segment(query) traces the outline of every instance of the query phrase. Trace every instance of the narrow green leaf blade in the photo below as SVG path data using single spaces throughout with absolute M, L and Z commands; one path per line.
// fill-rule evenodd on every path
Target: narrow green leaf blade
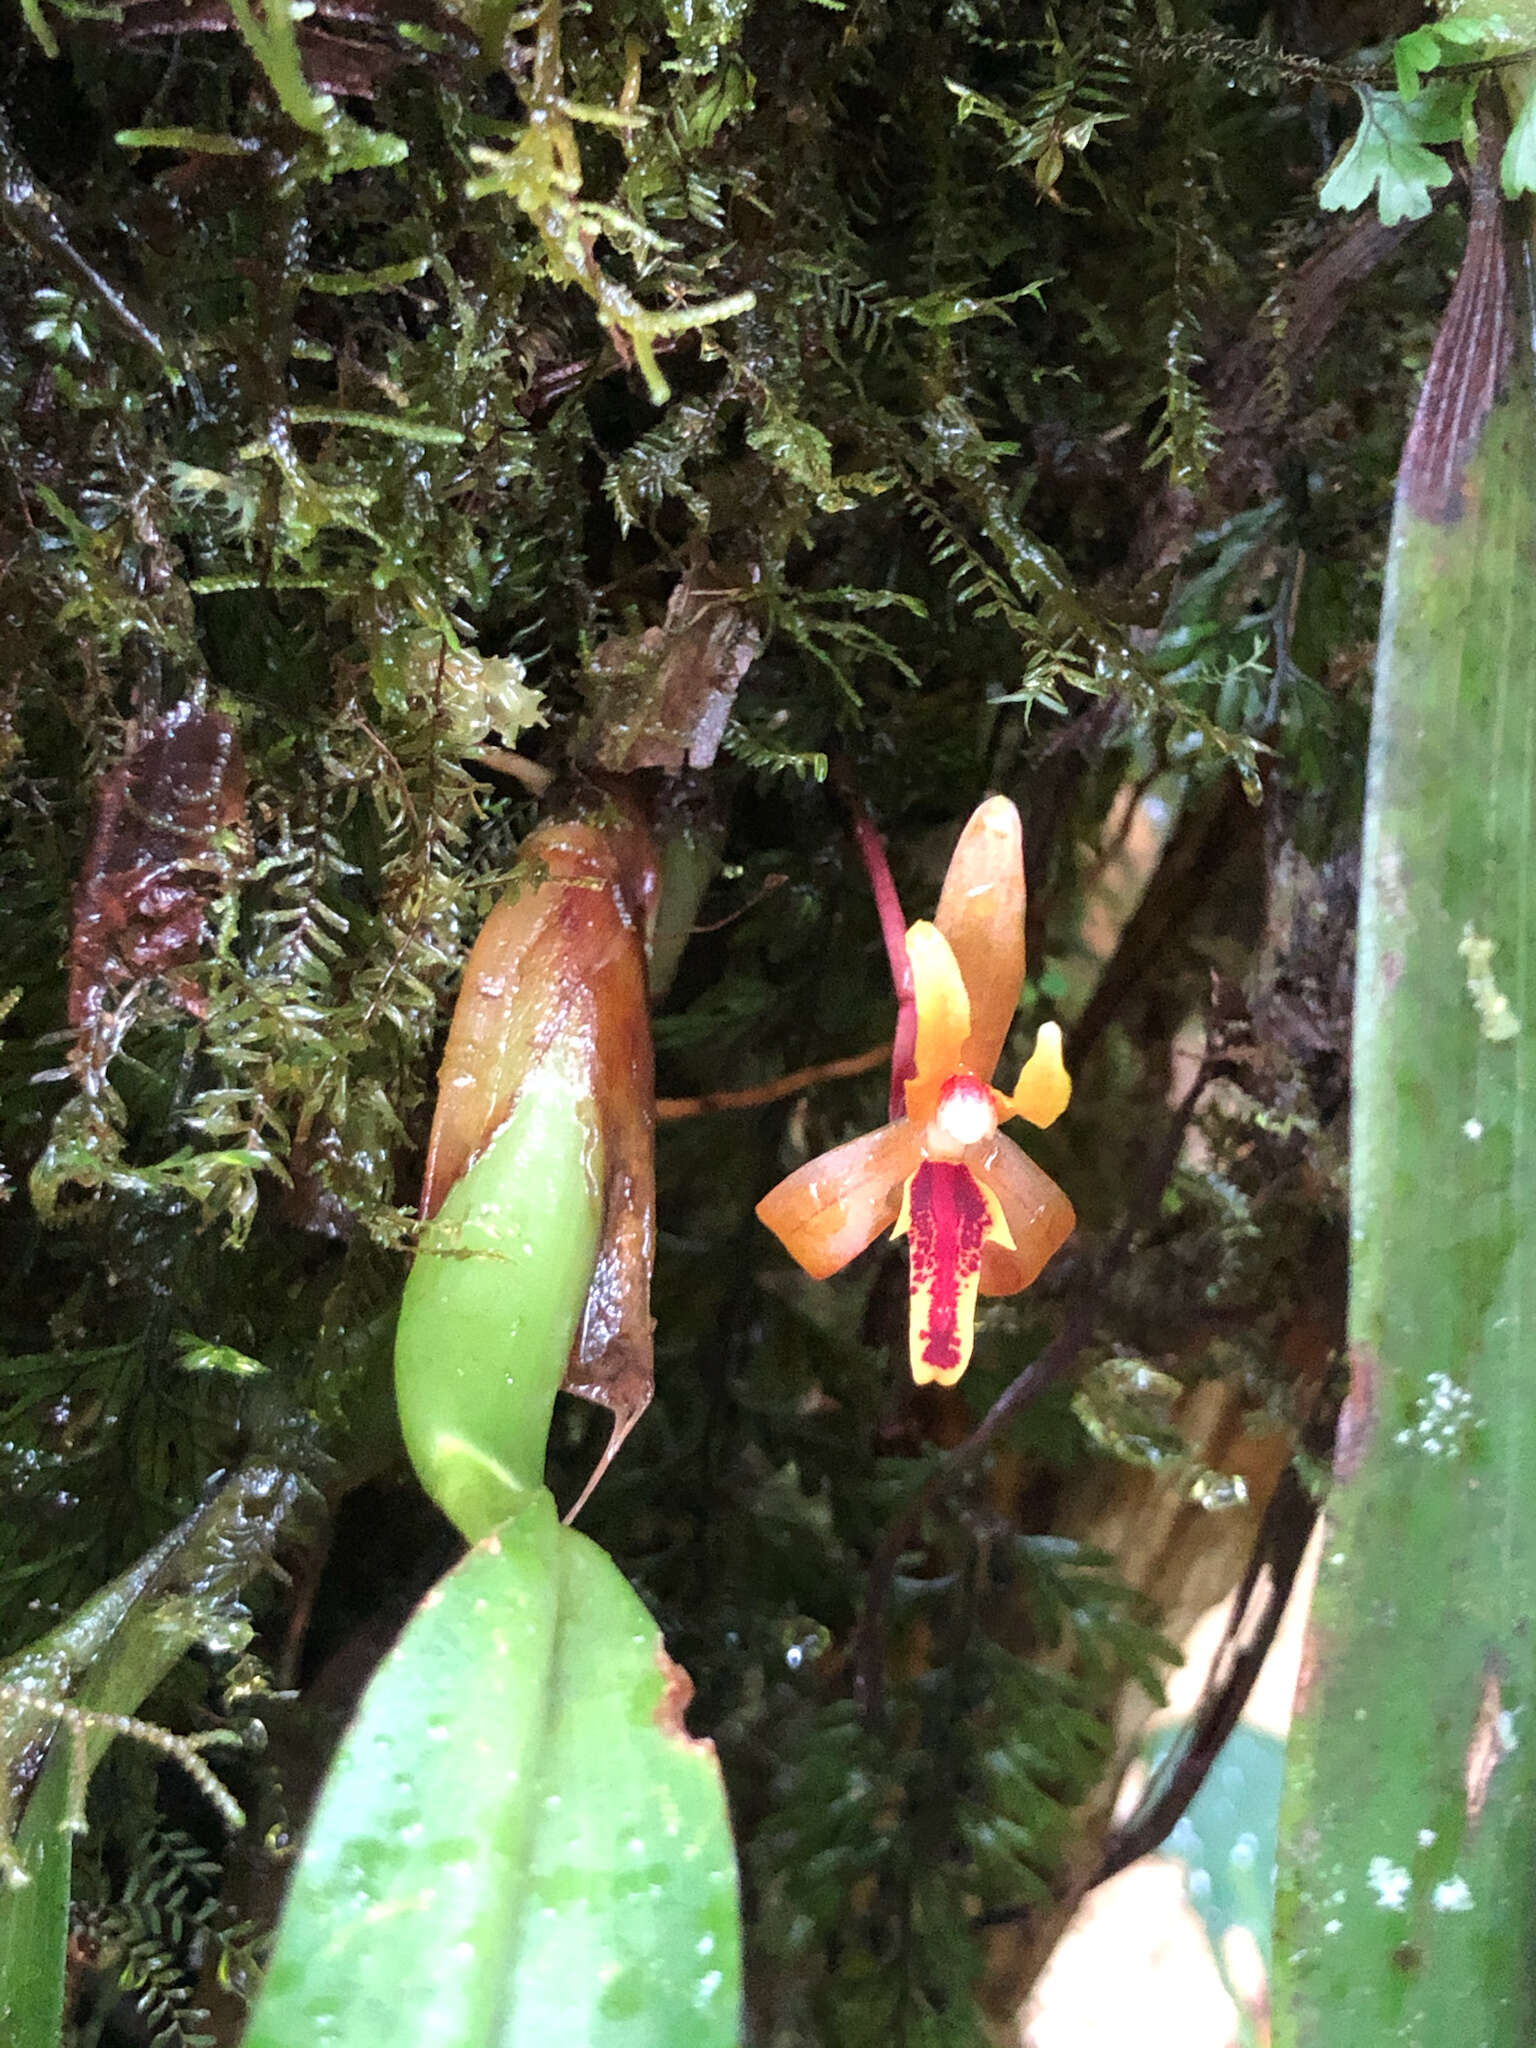
M 1304 1690 L 1292 1739 L 1276 1942 L 1277 2042 L 1327 2048 L 1475 2041 L 1483 2048 L 1525 2048 L 1536 2036 L 1536 1749 L 1528 1722 L 1536 1691 L 1536 1126 L 1536 419 L 1527 310 L 1517 307 L 1493 173 L 1482 171 L 1465 264 L 1434 354 L 1400 473 L 1384 605 L 1368 799 L 1356 1013 L 1351 1381 Z
M 0 1669 L 0 1679 L 17 1694 L 73 1702 L 102 1716 L 132 1715 L 188 1649 L 199 1643 L 234 1649 L 248 1639 L 249 1624 L 237 1596 L 270 1556 L 278 1533 L 304 1489 L 295 1474 L 267 1462 L 251 1461 L 208 1502 L 56 1629 Z M 70 1739 L 55 1733 L 15 1834 L 15 1856 L 26 1882 L 0 1889 L 0 2041 L 52 2044 L 61 2032 L 72 1863 Z M 47 1714 L 12 1700 L 0 1710 L 0 1769 L 14 1773 L 51 1722 Z M 97 1762 L 112 1738 L 111 1728 L 94 1728 L 83 1739 L 87 1768 Z
M 11 1888 L 0 1911 L 0 2019 L 6 2041 L 56 2043 L 62 2031 L 73 1838 L 67 1830 L 68 1776 L 62 1754 L 55 1754 L 45 1766 L 28 1805 L 27 1827 L 16 1843 L 17 1864 L 26 1881 Z
M 726 2048 L 737 2039 L 739 1972 L 734 1857 L 713 1748 L 685 1736 L 656 1626 L 609 1559 L 585 1538 L 558 1525 L 550 1495 L 541 1493 L 432 1591 L 374 1681 L 333 1767 L 296 1875 L 276 1954 L 245 2048 L 375 2048 L 384 2040 L 444 2048 Z

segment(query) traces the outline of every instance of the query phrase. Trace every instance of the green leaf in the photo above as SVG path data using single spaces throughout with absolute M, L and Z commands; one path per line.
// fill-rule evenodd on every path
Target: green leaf
M 832 476 L 832 446 L 820 428 L 781 409 L 771 406 L 760 423 L 747 431 L 746 441 L 786 477 L 811 493 L 820 509 L 827 511 L 847 510 L 856 502 Z
M 1536 391 L 1527 332 L 1508 276 L 1498 198 L 1485 174 L 1460 281 L 1434 353 L 1399 477 L 1384 596 L 1371 751 L 1356 999 L 1350 1317 L 1352 1376 L 1313 1626 L 1315 1665 L 1291 1741 L 1276 1947 L 1279 2038 L 1298 2048 L 1376 2048 L 1385 2040 L 1524 2048 L 1536 2035 L 1536 1965 L 1528 1935 L 1536 1909 L 1536 1752 L 1527 1725 L 1536 1690 L 1536 1410 L 1530 1378 L 1536 1311 L 1536 1139 L 1528 1048 L 1536 1021 L 1536 902 L 1530 883 L 1536 828 L 1536 578 Z
M 1431 208 L 1430 193 L 1451 182 L 1451 167 L 1429 145 L 1451 142 L 1461 136 L 1469 87 L 1444 80 L 1420 94 L 1409 106 L 1399 95 L 1359 85 L 1356 89 L 1362 104 L 1362 122 L 1352 142 L 1332 168 L 1320 191 L 1319 202 L 1327 210 L 1353 210 L 1378 193 L 1379 216 L 1386 225 L 1426 216 Z
M 1536 92 L 1526 97 L 1504 148 L 1501 166 L 1501 184 L 1505 196 L 1512 200 L 1536 191 Z
M 61 1754 L 45 1766 L 29 1802 L 26 1823 L 17 1840 L 10 1893 L 0 1905 L 0 2017 L 8 2039 L 51 2043 L 61 2039 L 73 1843 L 69 1822 L 69 1775 Z
M 194 1332 L 184 1331 L 173 1332 L 173 1341 L 177 1350 L 179 1367 L 188 1372 L 224 1374 L 245 1378 L 262 1376 L 268 1371 L 265 1365 L 234 1347 L 200 1339 Z
M 1447 45 L 1460 52 L 1509 38 L 1513 32 L 1501 15 L 1452 14 L 1434 24 L 1435 31 L 1441 43 Z
M 1453 16 L 1442 21 L 1432 22 L 1399 37 L 1394 47 L 1394 64 L 1399 90 L 1405 102 L 1412 102 L 1422 89 L 1422 77 L 1447 61 L 1465 62 L 1484 45 L 1495 42 L 1506 32 L 1503 23 L 1496 17 Z
M 721 54 L 739 39 L 749 8 L 746 0 L 663 0 L 663 11 L 668 31 L 679 49 L 680 67 L 685 73 L 712 72 L 720 62 Z
M 615 1084 L 595 1062 L 590 1008 L 553 986 L 522 1056 L 491 1067 L 512 1108 L 425 1227 L 396 1330 L 396 1380 L 403 1433 L 425 1487 L 477 1546 L 431 1593 L 375 1679 L 327 1778 L 246 2048 L 410 2042 L 424 2048 L 512 2048 L 555 2041 L 576 2048 L 724 2048 L 738 2037 L 739 1942 L 733 1845 L 714 1750 L 688 1737 L 680 1716 L 691 1686 L 666 1659 L 656 1626 L 608 1557 L 559 1521 L 542 1477 L 551 1413 L 597 1264 L 605 1182 L 604 1130 L 593 1088 Z M 445 1091 L 473 1069 L 449 1064 Z
M 687 1683 L 666 1661 L 656 1627 L 610 1560 L 584 1537 L 557 1524 L 552 1498 L 542 1490 L 432 1591 L 374 1680 L 334 1765 L 308 1838 L 266 1985 L 245 2048 L 373 2048 L 394 2041 L 420 2048 L 727 2048 L 738 2039 L 739 1966 L 733 1853 L 714 1750 L 684 1733 L 676 1690 Z
M 1394 65 L 1398 90 L 1405 103 L 1412 101 L 1421 89 L 1421 74 L 1433 70 L 1440 62 L 1440 45 L 1433 25 L 1427 25 L 1400 37 L 1394 47 Z
M 1225 1937 L 1234 1926 L 1247 1929 L 1267 1962 L 1271 1951 L 1276 1833 L 1284 1774 L 1284 1740 L 1243 1719 L 1228 1737 L 1206 1779 L 1163 1845 L 1162 1853 L 1176 1858 L 1186 1866 L 1187 1896 L 1206 1928 L 1218 1969 L 1227 1982 Z M 1145 1748 L 1149 1772 L 1153 1772 L 1178 1740 L 1183 1723 L 1166 1724 Z
M 405 1443 L 428 1491 L 473 1542 L 542 1489 L 545 1448 L 553 1405 L 593 1273 L 601 1218 L 601 1154 L 587 1071 L 575 1048 L 558 1040 L 524 1078 L 513 1112 L 484 1153 L 454 1185 L 424 1235 L 405 1290 L 396 1340 L 396 1388 Z
M 1041 278 L 1005 294 L 985 298 L 939 290 L 913 300 L 892 302 L 893 313 L 910 319 L 924 329 L 943 329 L 979 318 L 1007 318 L 1003 310 L 1025 296 L 1041 302 L 1043 287 L 1049 279 Z

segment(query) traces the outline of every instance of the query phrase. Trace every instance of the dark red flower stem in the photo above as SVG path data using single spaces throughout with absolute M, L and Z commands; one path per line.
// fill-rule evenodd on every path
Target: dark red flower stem
M 850 811 L 853 831 L 874 895 L 898 1004 L 897 1022 L 893 1040 L 890 1115 L 893 1119 L 905 1114 L 904 1085 L 914 1072 L 917 1019 L 913 981 L 906 943 L 906 922 L 895 886 L 882 837 L 864 805 L 843 776 L 837 776 L 838 787 Z

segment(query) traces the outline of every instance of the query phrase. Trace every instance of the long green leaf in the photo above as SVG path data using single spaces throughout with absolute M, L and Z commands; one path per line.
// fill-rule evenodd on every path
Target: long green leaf
M 375 1679 L 331 1773 L 294 1886 L 279 1948 L 245 2048 L 376 2048 L 384 2041 L 433 2048 L 723 2048 L 736 2040 L 739 1970 L 734 1859 L 713 1749 L 684 1733 L 676 1692 L 687 1683 L 665 1659 L 657 1628 L 604 1552 L 557 1522 L 551 1497 L 542 1492 L 433 1590 Z
M 1384 605 L 1369 785 L 1358 974 L 1354 1114 L 1352 1376 L 1314 1624 L 1313 1653 L 1292 1741 L 1275 1958 L 1280 2043 L 1335 2048 L 1473 2041 L 1481 2048 L 1526 2048 L 1536 2036 L 1536 1728 L 1536 1057 L 1536 414 L 1529 332 L 1496 191 L 1485 166 L 1461 276 L 1432 360 L 1399 477 Z

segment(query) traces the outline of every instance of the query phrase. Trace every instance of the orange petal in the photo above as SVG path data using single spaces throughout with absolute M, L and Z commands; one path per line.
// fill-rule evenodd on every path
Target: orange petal
M 917 1019 L 914 1071 L 906 1086 L 905 1096 L 908 1119 L 922 1126 L 935 1114 L 942 1086 L 960 1070 L 962 1049 L 971 1035 L 971 1009 L 964 981 L 949 943 L 933 924 L 921 920 L 910 927 L 905 938 L 912 975 Z
M 1011 1294 L 1029 1286 L 1071 1233 L 1076 1221 L 1073 1207 L 1059 1186 L 1009 1138 L 1002 1134 L 968 1154 L 966 1162 L 998 1202 L 1014 1245 L 1009 1249 L 994 1239 L 985 1246 L 980 1277 L 981 1292 L 989 1296 Z
M 918 1137 L 911 1124 L 901 1119 L 815 1158 L 782 1181 L 757 1205 L 756 1214 L 808 1273 L 821 1280 L 839 1271 L 894 1223 L 900 1211 L 904 1186 L 921 1161 Z
M 984 1080 L 990 1080 L 1016 1013 L 1025 970 L 1025 884 L 1021 824 L 1014 803 L 1001 796 L 988 799 L 975 810 L 962 832 L 949 865 L 934 922 L 951 947 L 970 997 L 971 1030 L 960 1057 L 965 1068 Z
M 897 1229 L 910 1232 L 910 1308 L 909 1339 L 911 1370 L 916 1384 L 953 1385 L 967 1369 L 973 1348 L 976 1301 L 984 1254 L 991 1240 L 1010 1250 L 1008 1227 L 997 1199 L 965 1164 L 954 1162 L 924 1161 L 907 1188 Z

